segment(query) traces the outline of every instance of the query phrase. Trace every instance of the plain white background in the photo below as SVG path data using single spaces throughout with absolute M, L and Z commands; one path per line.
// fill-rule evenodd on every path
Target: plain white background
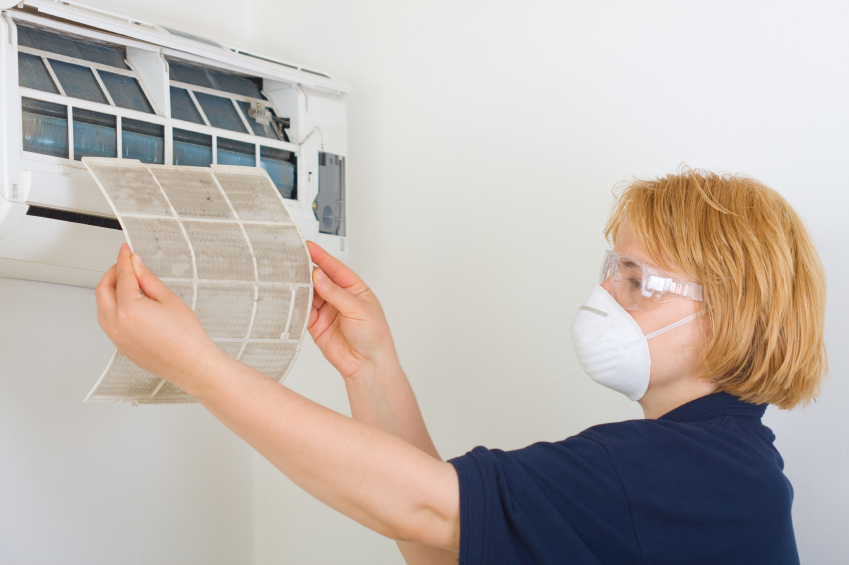
M 343 1 L 114 1 L 95 4 L 327 71 L 355 87 L 349 102 L 350 263 L 381 297 L 407 371 L 438 449 L 448 459 L 479 445 L 511 449 L 541 440 L 559 440 L 594 424 L 642 416 L 637 404 L 592 383 L 579 369 L 569 339 L 569 322 L 594 280 L 605 243 L 601 232 L 618 180 L 671 173 L 680 164 L 753 175 L 784 194 L 807 221 L 825 264 L 830 284 L 827 329 L 832 373 L 818 402 L 804 410 L 766 412 L 795 490 L 794 523 L 803 563 L 838 564 L 849 554 L 849 461 L 846 382 L 849 301 L 841 290 L 849 276 L 845 262 L 849 189 L 844 167 L 849 146 L 849 37 L 845 32 L 849 12 L 841 2 L 741 2 Z M 401 564 L 395 545 L 310 499 L 198 407 L 131 407 L 79 403 L 108 360 L 112 348 L 97 326 L 91 290 L 0 279 L 0 376 L 0 562 L 126 563 Z M 309 342 L 285 385 L 342 412 L 348 411 L 341 380 Z

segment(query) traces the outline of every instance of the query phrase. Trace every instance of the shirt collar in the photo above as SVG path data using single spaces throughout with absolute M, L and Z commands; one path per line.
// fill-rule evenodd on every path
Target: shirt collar
M 726 392 L 717 392 L 694 400 L 676 408 L 663 415 L 658 419 L 679 422 L 691 422 L 707 420 L 718 416 L 729 415 L 761 418 L 765 412 L 767 404 L 756 405 L 744 401 Z

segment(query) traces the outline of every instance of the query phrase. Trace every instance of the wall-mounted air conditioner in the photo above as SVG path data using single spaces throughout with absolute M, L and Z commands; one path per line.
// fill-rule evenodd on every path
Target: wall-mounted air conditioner
M 69 2 L 26 0 L 3 10 L 0 28 L 0 276 L 93 287 L 115 259 L 119 245 L 125 241 L 119 223 L 80 160 L 84 156 L 137 159 L 143 162 L 208 167 L 212 164 L 264 167 L 306 236 L 338 255 L 347 253 L 345 160 L 347 153 L 345 96 L 351 89 L 321 72 L 229 47 L 210 39 Z

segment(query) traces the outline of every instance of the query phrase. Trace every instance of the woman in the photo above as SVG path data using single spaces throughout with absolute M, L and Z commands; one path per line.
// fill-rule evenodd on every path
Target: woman
M 678 174 L 626 186 L 605 229 L 615 248 L 606 255 L 600 281 L 576 316 L 571 332 L 578 357 L 589 376 L 641 403 L 646 419 L 597 426 L 558 443 L 540 443 L 509 453 L 480 447 L 447 463 L 439 458 L 398 360 L 389 328 L 377 299 L 361 279 L 319 247 L 310 243 L 316 293 L 308 329 L 319 348 L 345 379 L 353 420 L 317 405 L 223 354 L 204 333 L 194 313 L 123 247 L 115 265 L 96 288 L 99 322 L 119 350 L 139 365 L 182 388 L 313 496 L 375 531 L 397 540 L 407 563 L 747 563 L 798 563 L 791 518 L 792 491 L 770 431 L 759 421 L 768 403 L 787 409 L 809 402 L 817 393 L 826 362 L 823 340 L 824 278 L 819 259 L 801 220 L 781 196 L 755 180 L 684 169 Z

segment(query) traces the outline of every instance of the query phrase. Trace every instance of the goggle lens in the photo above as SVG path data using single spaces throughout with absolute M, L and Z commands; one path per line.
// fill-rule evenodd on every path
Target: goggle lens
M 672 280 L 658 275 L 657 271 L 646 266 L 639 260 L 631 256 L 607 250 L 602 268 L 601 282 L 610 280 L 610 292 L 614 299 L 626 310 L 648 310 L 660 303 L 668 301 L 678 297 L 676 293 L 666 291 L 666 280 Z M 661 284 L 661 288 L 652 288 L 656 284 Z
M 643 278 L 643 272 L 642 265 L 631 260 L 627 256 L 612 256 L 608 262 L 609 277 L 611 281 L 611 293 L 624 309 L 633 309 L 639 306 L 642 298 Z

